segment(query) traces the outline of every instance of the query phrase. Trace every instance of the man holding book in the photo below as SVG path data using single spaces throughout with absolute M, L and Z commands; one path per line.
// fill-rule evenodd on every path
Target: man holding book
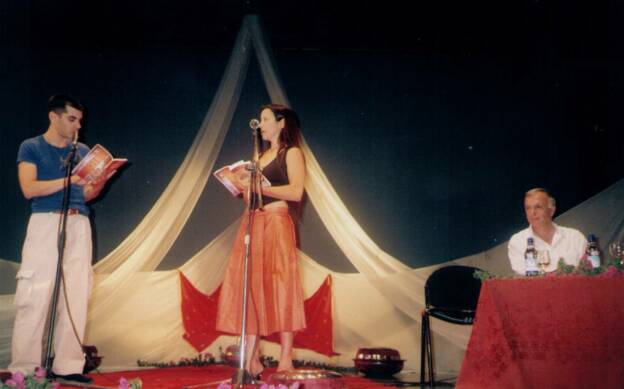
M 57 242 L 65 182 L 65 174 L 72 145 L 76 144 L 76 159 L 83 158 L 90 150 L 85 144 L 76 143 L 84 109 L 80 102 L 69 95 L 53 95 L 48 102 L 49 127 L 44 134 L 25 140 L 19 148 L 17 160 L 19 184 L 24 196 L 31 201 L 31 214 L 22 253 L 21 265 L 17 275 L 18 283 L 15 295 L 16 315 L 12 340 L 12 360 L 9 370 L 29 373 L 42 364 L 42 337 L 53 290 L 59 254 Z M 85 359 L 81 345 L 86 325 L 87 303 L 92 282 L 92 237 L 87 202 L 97 197 L 105 184 L 106 178 L 90 183 L 73 174 L 71 180 L 64 255 L 63 260 L 63 276 L 58 303 L 58 313 L 54 335 L 54 362 L 52 370 L 56 377 L 87 383 L 92 380 L 82 374 Z M 71 321 L 75 324 L 75 335 Z

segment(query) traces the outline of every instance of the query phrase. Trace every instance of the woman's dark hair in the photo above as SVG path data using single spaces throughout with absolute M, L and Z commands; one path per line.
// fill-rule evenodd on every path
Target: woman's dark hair
M 272 111 L 277 121 L 285 120 L 284 127 L 280 133 L 279 140 L 279 147 L 278 154 L 291 147 L 300 147 L 301 139 L 300 121 L 295 111 L 285 105 L 277 104 L 269 104 L 261 107 L 260 114 L 263 110 L 268 109 Z M 263 149 L 266 149 L 267 144 L 265 143 Z
M 279 142 L 278 156 L 287 150 L 291 147 L 300 147 L 301 143 L 301 135 L 300 122 L 298 116 L 295 111 L 285 105 L 277 104 L 269 104 L 261 107 L 260 114 L 266 109 L 271 110 L 275 116 L 276 120 L 285 120 L 284 128 L 280 131 Z M 289 202 L 289 212 L 295 221 L 297 240 L 299 236 L 298 225 L 298 221 L 302 220 L 302 211 L 306 198 L 305 193 L 300 202 Z M 268 142 L 263 142 L 263 152 L 268 149 Z M 282 155 L 282 161 L 285 160 L 286 155 Z

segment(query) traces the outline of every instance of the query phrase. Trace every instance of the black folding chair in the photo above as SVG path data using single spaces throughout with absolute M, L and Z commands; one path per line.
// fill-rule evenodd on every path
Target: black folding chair
M 425 284 L 425 307 L 422 313 L 421 348 L 421 369 L 420 382 L 421 386 L 425 385 L 425 365 L 428 364 L 428 382 L 431 387 L 445 383 L 436 383 L 433 360 L 432 338 L 430 326 L 430 316 L 447 322 L 464 325 L 469 325 L 473 323 L 482 282 L 473 276 L 475 271 L 480 269 L 468 266 L 458 266 L 454 265 L 441 268 L 433 272 L 428 278 Z

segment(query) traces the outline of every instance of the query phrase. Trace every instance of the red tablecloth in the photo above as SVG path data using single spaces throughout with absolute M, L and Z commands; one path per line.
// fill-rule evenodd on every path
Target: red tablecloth
M 624 388 L 624 277 L 607 278 L 603 277 L 564 276 L 531 279 L 490 280 L 483 283 L 478 304 L 476 319 L 456 387 L 464 389 L 473 388 Z

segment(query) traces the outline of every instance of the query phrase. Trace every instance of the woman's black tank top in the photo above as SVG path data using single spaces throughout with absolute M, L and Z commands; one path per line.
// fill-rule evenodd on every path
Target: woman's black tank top
M 268 180 L 271 184 L 271 186 L 280 186 L 289 184 L 289 181 L 287 171 L 286 155 L 289 149 L 287 148 L 280 151 L 276 157 L 266 166 L 262 169 L 262 173 Z M 263 205 L 264 205 L 283 200 L 264 195 L 263 196 Z M 255 200 L 257 204 L 256 194 L 252 192 L 252 201 Z

